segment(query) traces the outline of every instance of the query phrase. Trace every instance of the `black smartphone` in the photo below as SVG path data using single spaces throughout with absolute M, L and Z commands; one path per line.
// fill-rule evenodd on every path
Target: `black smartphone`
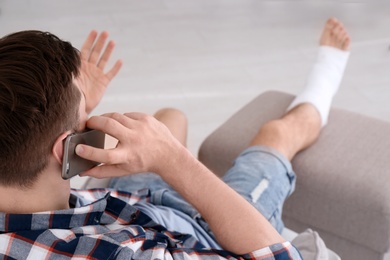
M 78 144 L 84 144 L 95 147 L 100 148 L 104 148 L 105 140 L 105 133 L 97 130 L 90 130 L 85 132 L 68 135 L 64 142 L 64 149 L 62 169 L 62 179 L 68 179 L 83 172 L 92 168 L 100 164 L 99 162 L 92 161 L 84 159 L 80 157 L 75 153 L 75 149 Z

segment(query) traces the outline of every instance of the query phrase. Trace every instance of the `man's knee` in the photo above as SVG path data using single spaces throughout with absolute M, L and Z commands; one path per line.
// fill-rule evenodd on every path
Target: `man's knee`
M 272 148 L 276 150 L 282 154 L 290 160 L 292 159 L 292 147 L 291 149 L 292 140 L 290 139 L 294 138 L 289 130 L 288 125 L 282 120 L 274 120 L 269 122 L 268 122 L 261 127 L 258 133 L 252 141 L 251 145 L 256 145 L 267 146 Z
M 177 139 L 185 146 L 186 146 L 187 138 L 187 133 L 188 123 L 186 115 L 181 111 L 177 109 L 171 108 L 164 108 L 155 113 L 155 118 L 161 122 L 168 127 L 168 128 L 175 137 Z
M 157 111 L 154 116 L 156 119 L 160 120 L 160 121 L 168 118 L 177 120 L 177 122 L 181 122 L 185 124 L 187 124 L 187 116 L 182 111 L 175 108 L 164 108 Z

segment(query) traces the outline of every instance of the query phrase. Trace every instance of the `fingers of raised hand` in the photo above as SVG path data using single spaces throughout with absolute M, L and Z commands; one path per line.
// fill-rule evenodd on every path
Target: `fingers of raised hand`
M 108 32 L 104 31 L 99 36 L 96 42 L 92 48 L 89 59 L 89 62 L 94 63 L 94 64 L 98 62 L 102 50 L 108 37 Z
M 103 71 L 108 62 L 115 47 L 115 42 L 111 40 L 108 43 L 106 47 L 104 48 L 106 42 L 109 36 L 108 32 L 104 31 L 99 35 L 97 31 L 93 30 L 89 34 L 81 49 L 81 59 L 95 65 Z M 123 63 L 122 60 L 117 60 L 113 67 L 104 75 L 108 78 L 109 82 L 114 78 L 121 68 Z
M 118 60 L 111 69 L 107 72 L 106 76 L 109 80 L 110 81 L 115 77 L 121 68 L 123 63 L 122 60 Z
M 112 41 L 109 41 L 102 55 L 101 56 L 100 60 L 98 61 L 97 66 L 103 70 L 110 57 L 112 52 L 115 47 L 115 42 L 111 40 Z M 98 54 L 99 54 L 99 56 L 102 49 L 101 47 Z
M 97 63 L 97 62 L 101 63 L 99 67 L 104 67 L 107 61 L 111 54 L 111 53 L 115 46 L 115 43 L 112 41 L 110 41 L 105 50 L 103 54 L 101 59 L 99 61 L 99 58 L 101 55 L 102 50 L 108 37 L 108 32 L 104 31 L 103 31 L 99 36 L 97 31 L 93 30 L 89 34 L 81 49 L 81 58 L 92 63 Z
M 81 58 L 84 60 L 88 60 L 91 52 L 92 47 L 95 41 L 98 34 L 99 33 L 95 30 L 92 30 L 87 37 L 87 38 L 83 44 L 81 50 Z

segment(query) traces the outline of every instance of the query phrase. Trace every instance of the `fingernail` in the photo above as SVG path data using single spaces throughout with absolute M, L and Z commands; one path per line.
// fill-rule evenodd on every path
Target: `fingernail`
M 76 154 L 80 155 L 84 152 L 84 148 L 80 145 L 77 145 L 75 150 Z

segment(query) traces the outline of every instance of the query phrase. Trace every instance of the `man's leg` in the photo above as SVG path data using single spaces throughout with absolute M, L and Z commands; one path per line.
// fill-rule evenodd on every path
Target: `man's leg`
M 337 92 L 340 84 L 349 55 L 349 45 L 350 41 L 349 36 L 342 24 L 332 17 L 327 22 L 320 38 L 320 45 L 317 59 L 307 79 L 305 87 L 301 94 L 297 96 L 295 100 L 291 104 L 288 109 L 288 111 L 300 104 L 306 103 L 310 103 L 314 105 L 318 111 L 321 117 L 321 124 L 322 126 L 326 125 L 331 104 L 333 97 Z
M 166 125 L 173 135 L 174 136 L 175 136 L 185 147 L 187 143 L 187 139 L 188 125 L 187 118 L 184 113 L 179 110 L 171 108 L 165 108 L 158 111 L 154 114 L 154 117 L 165 125 Z
M 236 160 L 234 165 L 227 173 L 223 179 L 227 183 L 256 207 L 274 226 L 280 233 L 284 227 L 281 219 L 282 207 L 285 200 L 294 190 L 295 180 L 295 175 L 292 169 L 290 161 L 297 153 L 311 145 L 317 138 L 322 127 L 326 124 L 332 98 L 339 86 L 348 57 L 349 37 L 341 23 L 334 19 L 329 19 L 326 24 L 321 37 L 319 57 L 313 69 L 309 75 L 308 80 L 303 92 L 294 99 L 286 114 L 281 118 L 264 124 L 252 141 L 249 148 L 244 151 Z
M 290 160 L 294 157 L 296 153 L 312 144 L 318 138 L 321 128 L 321 119 L 317 109 L 312 104 L 304 103 L 295 107 L 280 119 L 269 122 L 262 126 L 258 133 L 252 141 L 250 146 L 265 146 L 273 148 Z
M 278 120 L 272 121 L 264 125 L 260 130 L 258 134 L 252 141 L 251 145 L 262 145 L 272 147 L 284 155 L 290 160 L 294 157 L 296 153 L 309 146 L 315 141 L 319 134 L 322 126 L 326 125 L 333 96 L 335 95 L 339 87 L 349 54 L 349 37 L 342 24 L 332 17 L 327 22 L 322 33 L 320 40 L 320 47 L 318 59 L 314 66 L 308 78 L 305 88 L 301 94 L 296 97 L 289 107 L 285 116 Z

